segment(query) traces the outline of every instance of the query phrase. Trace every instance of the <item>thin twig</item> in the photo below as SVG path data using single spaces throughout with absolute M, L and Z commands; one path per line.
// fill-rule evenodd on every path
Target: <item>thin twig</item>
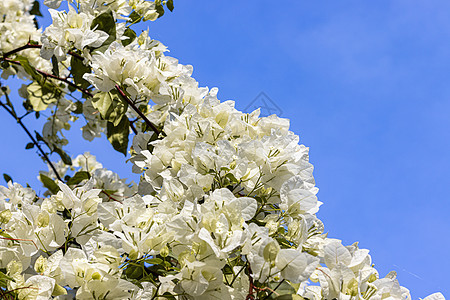
M 104 190 L 100 191 L 105 194 L 109 199 L 110 200 L 116 201 L 117 202 L 122 203 L 122 201 L 121 201 L 117 199 L 116 199 L 109 194 L 109 193 Z
M 23 50 L 34 48 L 38 48 L 39 49 L 43 47 L 40 45 L 36 45 L 29 43 L 27 43 L 27 44 L 18 48 L 12 50 L 8 52 L 3 54 L 2 56 L 5 58 L 9 56 L 14 54 Z
M 27 44 L 18 48 L 12 50 L 8 52 L 3 54 L 3 58 L 5 58 L 18 52 L 28 49 L 41 49 L 42 47 L 42 45 L 27 43 Z M 69 54 L 80 60 L 84 60 L 84 58 L 80 55 L 74 52 L 69 50 L 68 53 Z
M 280 283 L 272 290 L 271 291 L 264 299 L 268 299 L 281 285 L 285 280 L 284 278 L 281 282 L 280 280 Z
M 248 260 L 246 263 L 235 276 L 231 282 L 229 286 L 232 287 L 233 284 L 239 275 L 246 267 L 248 263 Z
M 253 280 L 252 275 L 251 277 L 252 271 L 250 265 L 251 264 L 247 264 L 247 268 L 249 280 L 249 292 L 246 298 L 246 300 L 253 300 L 256 298 L 253 295 L 254 291 L 253 293 L 254 285 Z
M 48 157 L 47 155 L 40 146 L 36 140 L 27 128 L 23 123 L 21 119 L 16 116 L 13 111 L 8 108 L 4 103 L 0 101 L 0 105 L 12 116 L 27 134 L 39 151 L 44 158 L 50 166 L 58 179 L 62 182 L 62 180 L 55 167 Z
M 133 102 L 124 92 L 116 83 L 115 87 L 116 89 L 124 100 L 128 101 L 127 102 L 132 108 L 145 122 L 158 136 L 160 133 L 160 132 L 156 126 L 137 108 Z
M 70 81 L 66 78 L 59 77 L 48 73 L 38 69 L 35 69 L 36 72 L 42 75 L 47 78 L 50 78 L 64 82 L 85 94 L 90 97 L 93 97 L 92 93 L 89 92 L 89 91 L 78 86 L 74 83 Z M 18 61 L 15 61 L 7 58 L 3 58 L 0 60 L 6 61 L 13 64 L 20 65 L 22 64 Z
M 134 123 L 130 122 L 130 126 L 135 135 L 137 135 L 137 130 L 135 126 L 134 127 Z

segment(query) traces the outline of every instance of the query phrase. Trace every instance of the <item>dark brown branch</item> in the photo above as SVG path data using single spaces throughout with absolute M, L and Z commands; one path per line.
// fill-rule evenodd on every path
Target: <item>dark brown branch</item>
M 284 278 L 281 282 L 280 280 L 280 283 L 272 290 L 271 291 L 263 300 L 268 299 L 281 285 L 285 280 Z
M 123 91 L 116 83 L 115 87 L 116 89 L 124 100 L 128 101 L 127 102 L 132 108 L 145 122 L 158 136 L 160 133 L 160 132 L 156 126 L 139 110 L 133 102 Z
M 68 51 L 68 55 L 69 54 L 74 57 L 80 60 L 84 60 L 84 58 L 80 55 L 72 51 Z
M 42 48 L 42 45 L 27 43 L 27 44 L 18 48 L 12 50 L 4 54 L 3 53 L 3 58 L 5 58 L 18 52 L 28 49 L 38 49 Z M 84 58 L 80 55 L 72 51 L 68 51 L 68 55 L 69 54 L 75 57 L 80 60 L 84 60 Z
M 48 163 L 58 179 L 61 181 L 63 180 L 61 178 L 55 167 L 47 155 L 43 150 L 39 144 L 27 128 L 23 123 L 21 119 L 16 116 L 13 111 L 8 108 L 4 103 L 0 101 L 0 105 L 13 117 L 26 133 L 32 141 L 46 161 Z
M 105 194 L 108 198 L 110 200 L 116 201 L 117 202 L 122 203 L 122 201 L 118 200 L 113 197 L 107 192 L 104 190 L 100 191 Z
M 130 122 L 130 126 L 135 135 L 137 135 L 137 132 L 136 127 L 135 127 L 133 122 Z
M 74 83 L 70 81 L 66 78 L 59 77 L 48 73 L 38 69 L 35 69 L 36 72 L 42 75 L 46 78 L 50 78 L 61 81 L 71 86 L 85 94 L 90 97 L 94 96 L 89 91 L 78 86 Z M 20 65 L 22 64 L 18 61 L 16 61 L 6 58 L 2 58 L 3 61 L 6 61 L 13 64 Z
M 252 271 L 249 263 L 248 262 L 247 267 L 249 282 L 249 291 L 247 297 L 246 295 L 246 300 L 253 300 L 256 298 L 253 295 L 254 291 L 253 291 L 255 287 L 254 286 L 253 279 L 251 275 L 252 273 Z
M 36 45 L 28 43 L 28 44 L 25 45 L 18 48 L 12 50 L 8 52 L 3 54 L 4 59 L 5 58 L 16 53 L 24 50 L 33 48 L 38 49 L 42 48 L 42 46 L 40 45 Z
M 51 78 L 64 82 L 85 94 L 90 97 L 94 96 L 89 91 L 78 86 L 74 83 L 70 81 L 65 78 L 59 77 L 45 72 L 38 69 L 35 69 L 36 71 L 45 77 Z

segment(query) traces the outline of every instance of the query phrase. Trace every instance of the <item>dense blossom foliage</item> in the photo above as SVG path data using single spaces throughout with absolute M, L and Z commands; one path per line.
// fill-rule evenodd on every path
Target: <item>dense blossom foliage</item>
M 36 132 L 29 147 L 38 147 L 49 168 L 48 172 L 41 171 L 39 178 L 48 190 L 43 196 L 37 196 L 33 189 L 11 181 L 0 189 L 0 296 L 6 299 L 339 299 L 410 299 L 409 291 L 399 285 L 394 271 L 382 278 L 373 266 L 368 250 L 359 248 L 357 243 L 347 246 L 325 234 L 323 225 L 316 215 L 322 203 L 318 199 L 307 147 L 299 144 L 299 137 L 289 130 L 289 120 L 275 116 L 259 117 L 259 110 L 245 114 L 235 108 L 233 101 L 220 102 L 217 97 L 218 89 L 201 88 L 191 76 L 193 67 L 179 64 L 176 59 L 165 55 L 166 46 L 148 37 L 148 32 L 137 35 L 131 27 L 137 22 L 156 19 L 164 14 L 165 9 L 173 10 L 173 1 L 117 0 L 93 0 L 65 1 L 66 10 L 61 10 L 62 0 L 45 0 L 54 22 L 44 30 L 37 29 L 34 14 L 39 15 L 38 3 L 27 0 L 5 0 L 0 2 L 0 48 L 3 79 L 17 77 L 26 81 L 18 94 L 24 98 L 26 114 L 46 111 L 48 116 L 41 133 Z M 132 156 L 133 172 L 141 174 L 140 183 L 129 182 L 107 169 L 87 152 L 72 159 L 63 150 L 68 142 L 62 131 L 70 129 L 71 123 L 84 119 L 82 136 L 89 141 L 105 133 L 115 150 Z M 1 89 L 3 107 L 22 124 L 7 87 Z M 50 162 L 48 155 L 56 152 L 62 159 L 58 162 Z M 425 298 L 429 300 L 444 299 L 440 292 Z

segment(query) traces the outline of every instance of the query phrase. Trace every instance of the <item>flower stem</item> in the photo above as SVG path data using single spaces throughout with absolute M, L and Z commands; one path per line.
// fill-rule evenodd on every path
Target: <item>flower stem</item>
M 119 86 L 119 85 L 116 84 L 115 87 L 121 96 L 132 108 L 145 122 L 158 136 L 160 133 L 160 132 L 156 126 L 139 110 L 133 102 L 124 92 Z
M 7 105 L 0 101 L 0 106 L 1 106 L 13 117 L 26 133 L 32 141 L 33 143 L 37 148 L 47 163 L 48 163 L 58 179 L 61 181 L 63 180 L 61 178 L 55 167 L 47 155 L 43 150 L 39 144 L 27 128 L 22 121 L 20 117 L 19 119 L 14 113 Z

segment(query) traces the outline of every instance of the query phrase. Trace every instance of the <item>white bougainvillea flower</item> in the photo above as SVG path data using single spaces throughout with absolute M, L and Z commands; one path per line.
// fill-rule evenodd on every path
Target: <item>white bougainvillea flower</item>
M 95 16 L 81 12 L 77 13 L 73 7 L 69 5 L 69 12 L 63 12 L 52 9 L 49 9 L 53 22 L 51 25 L 46 28 L 42 35 L 41 42 L 42 42 L 41 55 L 44 59 L 50 59 L 54 54 L 59 61 L 64 61 L 69 50 L 73 48 L 81 50 L 88 46 L 95 47 L 100 47 L 109 36 L 106 32 L 99 30 L 91 30 L 91 24 Z M 54 5 L 59 4 L 55 2 Z

